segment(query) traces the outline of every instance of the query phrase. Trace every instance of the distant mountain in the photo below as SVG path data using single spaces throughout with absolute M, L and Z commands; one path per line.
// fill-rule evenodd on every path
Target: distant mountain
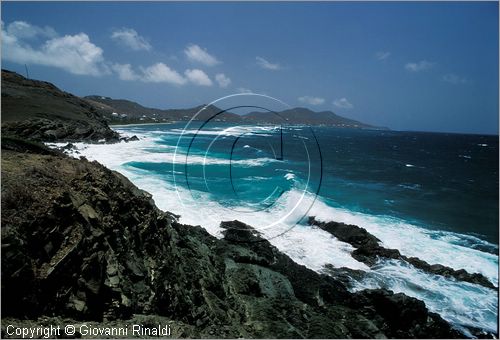
M 152 123 L 182 121 L 189 121 L 198 113 L 194 120 L 203 121 L 212 118 L 212 121 L 245 124 L 261 124 L 318 125 L 346 128 L 379 129 L 385 129 L 340 116 L 330 111 L 315 112 L 306 108 L 295 108 L 275 113 L 265 112 L 253 112 L 241 115 L 230 112 L 223 112 L 216 106 L 200 106 L 184 109 L 161 109 L 145 107 L 133 101 L 93 95 L 81 98 L 62 91 L 52 84 L 42 81 L 27 79 L 20 75 L 6 70 L 2 70 L 2 132 L 22 130 L 32 137 L 42 138 L 65 139 L 71 140 L 77 136 L 84 135 L 91 139 L 107 139 L 118 138 L 108 127 L 108 123 L 122 124 L 139 123 Z M 27 123 L 31 128 L 25 128 Z
M 264 112 L 253 112 L 249 113 L 244 116 L 245 121 L 261 124 L 265 123 L 278 124 L 290 124 L 313 125 L 318 125 L 333 126 L 345 128 L 381 129 L 381 128 L 343 117 L 336 114 L 330 111 L 315 112 L 306 108 L 294 108 L 276 113 Z
M 244 124 L 264 124 L 317 125 L 332 126 L 346 128 L 379 129 L 386 129 L 388 128 L 378 127 L 340 116 L 330 111 L 315 112 L 306 108 L 295 108 L 275 113 L 265 112 L 253 112 L 243 115 L 239 115 L 229 112 L 222 113 L 213 118 L 214 121 L 230 122 Z M 188 121 L 205 106 L 202 105 L 194 108 L 184 109 L 158 109 L 145 107 L 135 102 L 127 100 L 98 96 L 88 96 L 83 98 L 98 107 L 102 111 L 106 111 L 105 115 L 113 122 L 129 123 L 139 121 L 148 122 Z M 195 120 L 204 121 L 215 115 L 222 110 L 214 106 L 208 106 L 198 114 Z

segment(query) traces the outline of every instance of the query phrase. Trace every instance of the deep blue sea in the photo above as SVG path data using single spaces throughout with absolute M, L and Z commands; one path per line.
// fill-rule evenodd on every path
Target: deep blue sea
M 498 291 L 423 272 L 403 262 L 383 259 L 372 269 L 350 257 L 353 248 L 321 230 L 307 225 L 307 216 L 359 225 L 379 238 L 386 247 L 399 249 L 403 255 L 418 257 L 432 264 L 438 263 L 455 268 L 483 274 L 498 286 L 499 164 L 498 136 L 491 136 L 343 129 L 327 127 L 286 126 L 232 126 L 224 123 L 192 124 L 185 128 L 185 123 L 160 125 L 140 125 L 116 128 L 120 133 L 139 136 L 140 141 L 110 145 L 78 145 L 80 153 L 124 174 L 140 187 L 150 192 L 159 208 L 180 214 L 182 223 L 202 226 L 215 236 L 220 237 L 219 221 L 238 219 L 255 227 L 277 247 L 298 262 L 321 273 L 325 264 L 368 271 L 367 279 L 354 283 L 354 290 L 381 287 L 408 294 L 424 301 L 429 309 L 438 313 L 457 327 L 470 326 L 497 331 Z

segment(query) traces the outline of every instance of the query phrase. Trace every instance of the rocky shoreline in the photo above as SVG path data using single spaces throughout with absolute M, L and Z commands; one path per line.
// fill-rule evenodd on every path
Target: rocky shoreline
M 342 241 L 350 244 L 357 249 L 352 252 L 353 258 L 371 267 L 375 265 L 379 258 L 394 259 L 404 261 L 410 264 L 416 268 L 428 273 L 453 278 L 457 280 L 477 284 L 492 289 L 498 290 L 498 287 L 494 286 L 484 275 L 477 273 L 469 273 L 463 269 L 458 270 L 439 264 L 430 264 L 416 257 L 408 257 L 403 255 L 396 249 L 390 249 L 380 246 L 380 240 L 366 231 L 365 229 L 354 225 L 349 225 L 337 222 L 324 222 L 318 221 L 313 217 L 309 217 L 309 224 L 316 226 L 326 231 Z
M 175 215 L 157 209 L 150 195 L 136 187 L 120 174 L 109 170 L 98 163 L 75 159 L 50 150 L 43 152 L 16 145 L 11 141 L 2 151 L 2 306 L 3 318 L 10 317 L 19 320 L 36 320 L 42 317 L 54 317 L 107 322 L 114 320 L 129 320 L 138 314 L 155 315 L 187 325 L 183 332 L 186 337 L 285 337 L 289 338 L 434 337 L 463 337 L 438 315 L 428 311 L 423 303 L 413 298 L 383 290 L 376 290 L 350 293 L 344 285 L 330 276 L 319 274 L 296 263 L 279 251 L 250 227 L 237 221 L 223 222 L 224 238 L 219 241 L 200 227 L 179 224 Z M 262 242 L 240 242 L 257 240 Z
M 193 338 L 461 338 L 465 335 L 454 329 L 437 314 L 430 312 L 422 301 L 383 289 L 367 290 L 353 293 L 348 290 L 349 280 L 362 272 L 330 267 L 322 275 L 296 263 L 268 242 L 253 228 L 238 221 L 221 222 L 224 238 L 218 240 L 200 227 L 180 224 L 174 213 L 159 211 L 149 193 L 139 189 L 122 175 L 95 162 L 72 158 L 57 150 L 50 149 L 36 141 L 98 141 L 107 135 L 106 142 L 117 142 L 121 138 L 105 124 L 101 124 L 97 112 L 97 119 L 84 123 L 68 120 L 70 126 L 98 124 L 103 130 L 98 133 L 47 134 L 46 125 L 39 127 L 37 118 L 2 123 L 2 326 L 2 337 L 9 337 L 6 327 L 11 324 L 27 327 L 40 325 L 87 322 L 102 327 L 139 322 L 146 324 L 167 323 L 172 326 L 172 337 Z M 423 270 L 488 287 L 494 286 L 482 276 L 428 264 L 418 259 L 404 257 L 398 251 L 381 247 L 377 239 L 361 228 L 332 222 L 322 223 L 312 218 L 310 222 L 355 247 L 353 257 L 371 266 L 379 256 L 404 260 Z M 27 91 L 55 91 L 52 95 L 73 105 L 77 97 L 57 92 L 48 83 L 16 80 L 7 107 L 2 101 L 2 112 L 13 109 Z M 476 337 L 493 337 L 498 335 L 471 330 Z M 65 130 L 50 119 L 48 123 Z M 79 333 L 70 337 L 88 337 Z

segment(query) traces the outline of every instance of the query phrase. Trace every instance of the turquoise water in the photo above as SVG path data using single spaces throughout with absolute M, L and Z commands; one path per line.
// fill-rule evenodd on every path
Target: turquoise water
M 319 195 L 330 205 L 371 214 L 380 214 L 394 216 L 432 229 L 452 231 L 476 236 L 493 244 L 498 244 L 498 137 L 487 136 L 341 129 L 323 127 L 313 129 L 318 141 L 323 161 L 323 175 Z M 206 126 L 199 133 L 194 126 L 179 139 L 179 134 L 184 124 L 172 125 L 165 129 L 177 132 L 160 137 L 159 145 L 176 146 L 179 141 L 177 164 L 140 162 L 129 162 L 130 166 L 162 174 L 170 181 L 172 167 L 183 174 L 176 177 L 178 185 L 198 191 L 210 193 L 213 199 L 229 206 L 255 205 L 262 200 L 261 209 L 270 202 L 263 200 L 277 188 L 287 191 L 294 187 L 303 187 L 307 181 L 307 175 L 311 173 L 308 190 L 314 193 L 317 189 L 320 176 L 320 163 L 317 146 L 309 138 L 315 138 L 308 127 L 285 127 L 283 131 L 283 161 L 279 160 L 280 144 L 280 128 L 267 129 L 257 128 L 241 131 L 233 129 L 227 131 L 228 136 L 217 136 L 218 130 L 231 127 L 220 123 Z M 228 160 L 236 137 L 240 137 L 234 146 L 232 169 L 224 162 L 211 162 L 214 158 Z M 155 126 L 140 128 L 141 132 L 156 130 Z M 234 188 L 226 183 L 232 174 Z M 309 159 L 303 144 L 304 139 L 309 150 Z M 195 161 L 207 156 L 205 163 Z M 485 248 L 494 252 L 497 247 Z
M 497 331 L 498 294 L 494 290 L 425 273 L 401 262 L 381 260 L 372 270 L 349 256 L 353 248 L 319 229 L 308 226 L 304 221 L 309 216 L 359 225 L 378 237 L 386 247 L 399 249 L 402 254 L 418 257 L 432 264 L 438 263 L 458 269 L 481 273 L 498 286 L 498 137 L 488 136 L 338 129 L 326 127 L 274 126 L 232 126 L 220 123 L 191 125 L 186 131 L 184 123 L 166 125 L 149 125 L 120 128 L 119 132 L 140 137 L 141 141 L 111 145 L 78 145 L 82 154 L 124 174 L 140 187 L 151 192 L 158 207 L 181 215 L 181 222 L 204 227 L 215 236 L 220 236 L 219 221 L 238 219 L 255 227 L 277 247 L 298 262 L 320 272 L 326 263 L 368 271 L 365 281 L 357 282 L 354 289 L 384 287 L 422 299 L 428 307 L 458 327 L 471 326 Z

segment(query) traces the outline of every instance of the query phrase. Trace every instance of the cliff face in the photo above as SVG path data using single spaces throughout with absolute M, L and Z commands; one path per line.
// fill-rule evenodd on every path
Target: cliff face
M 84 141 L 92 142 L 103 140 L 110 142 L 118 140 L 119 135 L 109 128 L 98 107 L 91 104 L 71 94 L 62 91 L 52 84 L 47 82 L 28 79 L 14 72 L 2 70 L 2 99 L 1 103 L 2 119 L 2 134 L 38 140 L 55 141 Z
M 95 162 L 73 159 L 56 152 L 11 140 L 2 147 L 2 318 L 35 319 L 45 315 L 109 323 L 114 320 L 138 318 L 137 314 L 157 315 L 176 323 L 181 330 L 176 335 L 186 337 L 283 337 L 292 338 L 401 337 L 454 337 L 461 336 L 436 314 L 428 312 L 423 302 L 403 295 L 380 290 L 350 294 L 342 283 L 327 275 L 321 275 L 297 264 L 258 235 L 251 227 L 236 221 L 222 223 L 226 235 L 221 240 L 214 238 L 201 228 L 178 224 L 175 215 L 158 210 L 149 194 L 137 188 L 124 177 Z

